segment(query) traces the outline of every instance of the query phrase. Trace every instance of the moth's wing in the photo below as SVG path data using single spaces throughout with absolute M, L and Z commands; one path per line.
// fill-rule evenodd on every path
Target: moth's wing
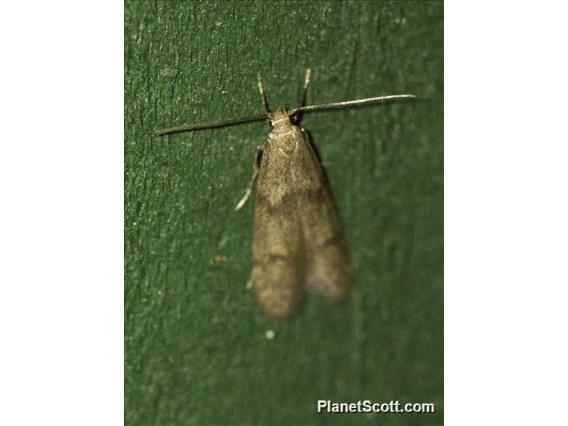
M 297 207 L 294 197 L 291 179 L 288 170 L 290 159 L 277 149 L 265 144 L 263 151 L 257 184 L 254 221 L 254 228 L 252 248 L 252 264 L 251 283 L 256 292 L 258 300 L 268 315 L 277 318 L 288 318 L 297 313 L 305 292 L 305 256 L 303 247 L 302 228 L 297 213 Z
M 331 301 L 339 303 L 344 301 L 348 298 L 351 287 L 351 272 L 349 256 L 343 231 L 323 169 L 307 134 L 303 132 L 303 149 L 299 150 L 298 155 L 302 157 L 295 164 L 304 164 L 303 170 L 293 170 L 294 187 L 303 188 L 299 193 L 298 203 L 301 208 L 300 217 L 305 244 L 306 262 L 306 283 L 308 289 L 322 294 Z

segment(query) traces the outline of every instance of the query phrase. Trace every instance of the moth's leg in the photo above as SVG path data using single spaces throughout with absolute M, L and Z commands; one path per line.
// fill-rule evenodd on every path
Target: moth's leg
M 305 78 L 304 82 L 303 91 L 299 101 L 299 107 L 301 107 L 305 106 L 307 98 L 307 93 L 308 89 L 311 79 L 311 69 L 307 67 L 305 74 Z
M 244 195 L 241 199 L 237 204 L 234 211 L 241 209 L 251 196 L 256 180 L 258 176 L 260 156 L 262 155 L 262 146 L 257 146 L 254 160 L 253 169 L 253 174 Z

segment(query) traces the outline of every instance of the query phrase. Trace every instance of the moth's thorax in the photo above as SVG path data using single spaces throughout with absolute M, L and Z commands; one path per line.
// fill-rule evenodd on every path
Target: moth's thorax
M 271 148 L 288 155 L 295 151 L 297 145 L 302 138 L 302 132 L 300 128 L 292 123 L 288 112 L 284 107 L 280 106 L 273 112 L 268 114 L 268 118 L 272 127 L 269 137 L 267 150 Z

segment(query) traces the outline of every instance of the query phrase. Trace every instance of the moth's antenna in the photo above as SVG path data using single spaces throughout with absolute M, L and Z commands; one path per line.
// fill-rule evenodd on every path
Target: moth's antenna
M 259 71 L 257 74 L 257 84 L 261 98 L 263 105 L 266 114 L 270 113 L 270 109 L 268 104 L 264 90 L 263 82 L 262 79 L 261 74 Z
M 306 112 L 345 107 L 351 106 L 355 106 L 372 103 L 383 102 L 392 100 L 403 99 L 413 99 L 417 96 L 410 94 L 400 94 L 398 95 L 389 95 L 367 98 L 348 101 L 337 102 L 324 104 L 303 106 L 293 109 L 288 113 L 291 115 L 297 112 L 301 111 Z
M 157 136 L 161 136 L 171 134 L 207 129 L 212 128 L 224 127 L 238 124 L 257 121 L 266 120 L 267 116 L 265 113 L 260 115 L 250 116 L 246 117 L 242 117 L 216 122 L 205 123 L 201 123 L 190 125 L 186 125 L 186 124 L 169 128 L 159 129 L 155 130 L 154 132 Z
M 303 89 L 299 104 L 301 108 L 302 107 L 306 105 L 305 104 L 307 99 L 307 94 L 309 85 L 311 81 L 311 69 L 307 68 L 305 72 L 305 75 Z

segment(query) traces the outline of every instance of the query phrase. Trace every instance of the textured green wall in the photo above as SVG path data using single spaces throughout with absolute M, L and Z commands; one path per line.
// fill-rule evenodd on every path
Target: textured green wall
M 125 3 L 125 418 L 127 425 L 305 425 L 334 424 L 441 425 L 443 405 L 443 4 L 439 2 L 154 2 L 134 1 Z M 275 323 L 266 319 L 245 287 L 249 272 L 253 201 L 239 212 L 232 211 L 251 175 L 253 152 L 267 137 L 268 126 L 263 122 L 161 138 L 153 137 L 152 129 L 174 124 L 215 120 L 262 112 L 255 81 L 256 72 L 262 70 L 270 106 L 295 106 L 307 65 L 314 69 L 309 104 L 394 93 L 416 93 L 421 101 L 307 114 L 301 124 L 309 131 L 322 156 L 345 228 L 353 261 L 355 284 L 351 302 L 338 309 L 318 299 L 309 299 L 301 316 L 290 323 Z M 314 412 L 316 400 L 430 401 L 436 403 L 439 412 L 433 415 L 319 415 Z M 264 335 L 268 329 L 276 333 L 271 341 Z

